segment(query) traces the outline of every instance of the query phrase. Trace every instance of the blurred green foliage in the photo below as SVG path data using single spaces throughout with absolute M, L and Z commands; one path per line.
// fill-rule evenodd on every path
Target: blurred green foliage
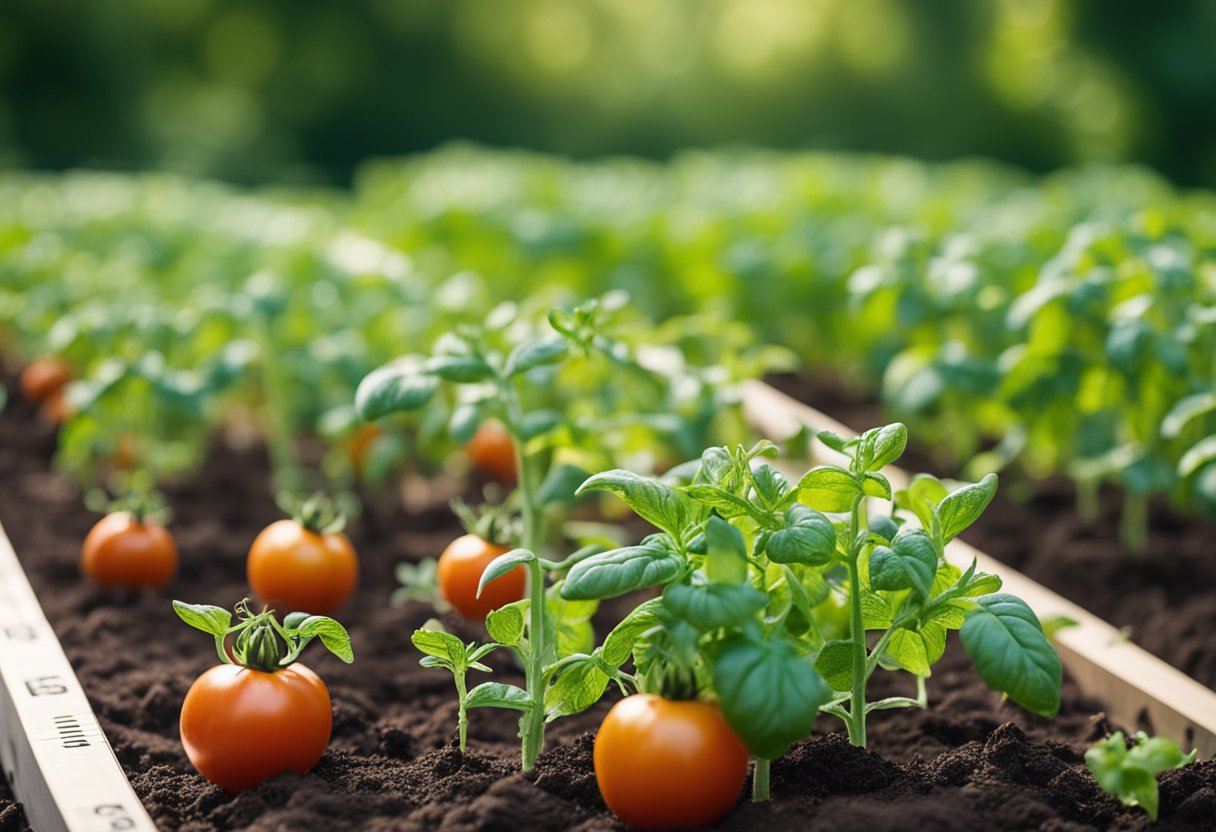
M 1129 0 L 635 0 L 246 0 L 113 0 L 73 3 L 56 0 L 6 0 L 0 7 L 0 160 L 19 167 L 151 167 L 242 181 L 345 182 L 362 159 L 426 149 L 454 137 L 580 156 L 625 153 L 661 158 L 683 147 L 729 143 L 906 153 L 936 159 L 982 154 L 1040 171 L 1079 161 L 1143 160 L 1182 183 L 1216 185 L 1216 4 L 1197 1 L 1147 5 Z

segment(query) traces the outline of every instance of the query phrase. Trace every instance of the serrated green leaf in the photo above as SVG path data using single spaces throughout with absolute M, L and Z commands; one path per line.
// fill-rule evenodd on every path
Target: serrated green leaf
M 866 590 L 862 592 L 861 603 L 863 615 L 863 627 L 867 630 L 885 630 L 890 628 L 893 622 L 893 611 L 888 600 L 874 592 Z
M 650 544 L 615 549 L 592 556 L 574 565 L 570 570 L 560 592 L 566 600 L 583 600 L 611 598 L 635 590 L 669 582 L 679 575 L 683 562 L 666 547 Z
M 930 621 L 916 630 L 900 629 L 893 632 L 885 650 L 886 655 L 900 668 L 921 677 L 931 676 L 931 667 L 944 653 L 947 629 L 939 623 Z
M 310 616 L 299 625 L 298 632 L 299 637 L 306 639 L 319 638 L 324 646 L 332 653 L 345 663 L 350 664 L 355 660 L 349 634 L 343 625 L 331 618 L 324 616 Z
M 771 561 L 784 564 L 797 563 L 809 565 L 820 565 L 828 563 L 835 553 L 837 540 L 833 523 L 821 513 L 802 504 L 795 504 L 788 509 L 784 516 L 785 527 L 770 536 L 764 550 Z
M 658 612 L 662 607 L 662 598 L 647 600 L 632 611 L 607 635 L 601 648 L 603 660 L 610 666 L 619 667 L 627 661 L 640 637 L 659 622 Z
M 752 618 L 767 604 L 768 598 L 766 594 L 747 584 L 710 584 L 695 587 L 685 584 L 672 584 L 666 587 L 663 596 L 665 606 L 675 615 L 702 631 L 707 631 L 722 627 L 738 626 Z
M 529 603 L 525 601 L 512 603 L 498 609 L 490 611 L 486 616 L 485 623 L 487 632 L 493 640 L 506 646 L 513 646 L 519 643 L 523 635 L 525 627 L 525 621 L 522 604 Z
M 430 656 L 444 660 L 459 668 L 464 665 L 466 656 L 466 646 L 457 636 L 445 632 L 423 629 L 418 629 L 411 636 L 411 641 L 418 650 Z
M 222 636 L 231 625 L 231 612 L 218 606 L 189 604 L 175 600 L 172 604 L 173 609 L 184 622 L 193 627 L 214 636 Z
M 981 676 L 990 687 L 1003 692 L 1028 711 L 1045 716 L 1054 716 L 1059 709 L 1062 678 L 1062 665 L 1058 654 L 1047 638 L 1037 618 L 1023 600 L 1008 594 L 996 594 L 981 598 L 966 619 L 960 633 L 963 644 Z
M 610 680 L 607 674 L 591 661 L 578 663 L 563 670 L 545 694 L 545 704 L 546 722 L 563 716 L 579 713 L 597 702 L 602 696 Z

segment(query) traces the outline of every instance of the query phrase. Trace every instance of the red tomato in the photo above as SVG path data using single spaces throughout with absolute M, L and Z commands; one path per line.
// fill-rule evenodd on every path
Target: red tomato
M 674 701 L 648 694 L 638 694 L 619 701 L 605 718 L 597 734 L 594 749 L 594 766 L 599 787 L 606 804 L 622 821 L 642 829 L 692 828 L 708 825 L 735 805 L 748 767 L 749 751 L 729 726 L 716 705 L 698 701 Z
M 343 533 L 318 533 L 309 530 L 295 520 L 284 519 L 271 524 L 258 535 L 250 549 L 247 561 L 247 574 L 250 585 L 262 600 L 284 612 L 298 611 L 324 615 L 339 607 L 349 596 L 355 587 L 358 576 L 358 559 L 349 538 Z
M 251 788 L 268 778 L 287 771 L 307 772 L 318 762 L 329 742 L 332 725 L 331 699 L 324 683 L 313 671 L 297 662 L 286 668 L 270 673 L 234 665 L 219 665 L 208 670 L 194 682 L 186 696 L 181 713 L 180 732 L 188 758 L 205 778 L 229 791 Z
M 30 362 L 23 371 L 20 379 L 22 390 L 27 399 L 36 403 L 41 402 L 60 390 L 71 378 L 70 367 L 60 358 L 41 358 Z
M 498 546 L 472 534 L 467 534 L 456 539 L 447 547 L 438 560 L 436 578 L 441 595 L 467 619 L 483 619 L 491 611 L 523 598 L 527 578 L 526 567 L 521 565 L 487 584 L 480 598 L 477 597 L 477 589 L 485 568 L 496 558 L 510 550 L 506 547 Z
M 504 426 L 496 420 L 487 420 L 481 424 L 465 449 L 472 465 L 479 470 L 505 483 L 515 483 L 518 477 L 515 454 L 514 440 Z
M 130 588 L 150 587 L 159 588 L 168 583 L 176 572 L 178 555 L 174 538 L 166 528 L 150 518 L 145 518 L 142 523 L 126 512 L 115 512 L 99 520 L 87 535 L 82 548 L 81 564 L 84 572 L 96 585 L 107 587 L 114 586 Z

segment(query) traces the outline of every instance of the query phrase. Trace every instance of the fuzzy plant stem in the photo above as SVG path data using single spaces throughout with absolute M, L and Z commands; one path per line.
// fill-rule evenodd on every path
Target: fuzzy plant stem
M 771 760 L 757 757 L 754 764 L 752 798 L 753 802 L 760 802 L 769 800 L 771 795 Z

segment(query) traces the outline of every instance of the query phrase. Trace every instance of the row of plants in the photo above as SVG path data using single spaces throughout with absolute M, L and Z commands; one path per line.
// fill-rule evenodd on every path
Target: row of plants
M 1145 170 L 1119 168 L 1067 171 L 1037 180 L 977 162 L 933 166 L 909 161 L 815 154 L 687 153 L 662 166 L 627 160 L 577 164 L 533 155 L 457 148 L 408 161 L 371 164 L 358 182 L 353 224 L 434 263 L 464 263 L 501 278 L 501 291 L 517 292 L 538 278 L 592 291 L 606 281 L 630 287 L 657 314 L 696 306 L 751 324 L 766 338 L 791 347 L 810 365 L 871 380 L 891 412 L 974 477 L 1013 465 L 1033 477 L 1063 474 L 1076 481 L 1079 511 L 1092 516 L 1100 484 L 1115 481 L 1126 495 L 1122 539 L 1133 552 L 1145 545 L 1147 501 L 1164 494 L 1189 511 L 1216 510 L 1216 395 L 1211 388 L 1216 291 L 1216 199 L 1210 193 L 1180 193 Z

